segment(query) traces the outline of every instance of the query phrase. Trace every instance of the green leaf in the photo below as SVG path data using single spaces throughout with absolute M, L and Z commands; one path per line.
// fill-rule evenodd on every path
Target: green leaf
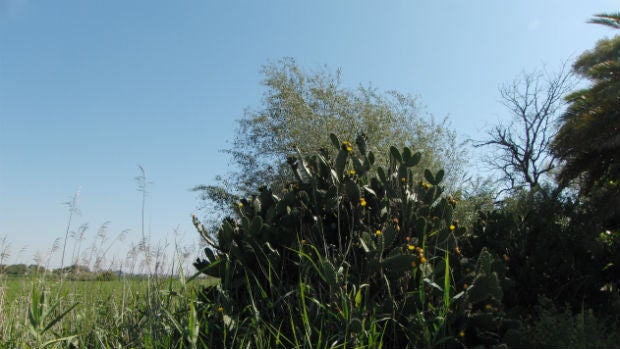
M 66 310 L 60 314 L 50 321 L 47 325 L 41 332 L 41 333 L 45 333 L 46 331 L 52 327 L 59 321 L 63 318 L 79 304 L 80 303 L 75 303 L 72 305 Z M 56 303 L 50 310 L 50 314 L 57 307 L 58 303 Z
M 39 347 L 38 345 L 37 348 L 45 348 L 50 346 L 53 344 L 63 342 L 68 342 L 72 340 L 74 338 L 78 336 L 76 335 L 70 335 L 68 336 L 63 337 L 59 338 L 55 338 L 42 343 Z
M 366 171 L 366 168 L 362 163 L 359 158 L 355 157 L 352 157 L 353 166 L 355 171 L 359 176 L 363 176 Z
M 208 247 L 204 249 L 204 252 L 207 258 L 207 260 L 211 263 L 215 262 L 216 260 L 216 258 L 213 252 L 210 248 L 209 249 Z
M 260 191 L 260 199 L 262 207 L 265 208 L 273 206 L 275 204 L 275 200 L 272 191 L 269 189 L 265 188 Z
M 348 151 L 345 149 L 341 149 L 338 154 L 336 160 L 335 165 L 335 169 L 337 176 L 339 180 L 343 178 L 343 174 L 345 169 L 346 164 L 348 155 Z
M 296 151 L 298 155 L 298 165 L 296 169 L 301 180 L 304 182 L 311 178 L 312 176 L 311 172 L 308 167 L 306 162 L 300 150 L 296 148 Z
M 358 150 L 359 150 L 361 154 L 365 155 L 367 151 L 367 149 L 366 136 L 363 134 L 359 134 L 356 138 L 356 145 L 358 146 Z
M 241 224 L 242 232 L 246 232 L 246 233 L 250 232 L 250 220 L 247 216 L 243 216 L 242 218 L 241 216 Z
M 327 261 L 323 261 L 322 264 L 322 268 L 328 284 L 332 289 L 336 289 L 338 285 L 337 284 L 337 274 L 335 269 L 333 265 Z
M 300 190 L 298 193 L 298 197 L 301 203 L 307 204 L 310 200 L 310 198 L 308 194 L 305 190 Z
M 384 245 L 386 248 L 390 247 L 393 243 L 398 233 L 398 232 L 393 224 L 389 224 L 383 232 Z
M 438 204 L 433 208 L 433 213 L 434 215 L 442 218 L 444 222 L 448 223 L 449 224 L 452 222 L 453 218 L 453 208 L 445 198 L 442 198 Z
M 496 273 L 489 274 L 481 274 L 477 275 L 472 284 L 466 291 L 466 302 L 472 304 L 480 302 L 493 300 L 501 302 L 503 293 Z
M 33 329 L 37 329 L 40 325 L 42 308 L 42 304 L 40 304 L 44 302 L 44 294 L 39 295 L 39 290 L 33 282 L 33 286 L 31 294 L 31 306 L 28 313 L 30 324 Z
M 219 260 L 217 260 L 207 265 L 202 265 L 198 268 L 200 273 L 202 273 L 206 275 L 218 278 L 221 278 L 224 274 L 225 267 L 222 262 L 225 260 L 223 259 Z
M 219 232 L 219 239 L 218 239 L 220 244 L 224 250 L 228 250 L 229 249 L 233 239 L 233 228 L 228 221 L 227 221 L 222 224 L 222 225 Z
M 339 178 L 337 173 L 336 170 L 332 169 L 330 172 L 331 178 L 332 178 L 332 182 L 337 185 L 338 184 L 340 183 L 340 178 Z
M 434 186 L 427 190 L 422 199 L 423 202 L 429 205 L 433 204 L 439 195 L 438 187 Z
M 432 280 L 428 278 L 424 278 L 423 281 L 427 284 L 433 288 L 434 288 L 443 293 L 444 290 L 443 289 L 441 286 Z
M 340 149 L 341 145 L 341 143 L 338 138 L 335 134 L 331 133 L 329 136 L 332 143 L 336 149 Z
M 422 238 L 425 234 L 426 236 L 426 230 L 427 222 L 425 218 L 423 217 L 419 217 L 416 219 L 415 226 L 415 232 L 419 238 Z
M 392 146 L 390 148 L 390 152 L 392 159 L 396 162 L 400 164 L 402 161 L 402 157 L 400 153 L 396 147 Z
M 463 297 L 465 293 L 466 292 L 462 291 L 452 297 L 452 301 L 456 301 Z
M 481 250 L 481 251 L 476 262 L 476 273 L 491 273 L 492 271 L 493 256 L 488 251 L 486 247 Z
M 444 228 L 437 231 L 437 234 L 435 238 L 437 242 L 443 245 L 447 244 L 448 240 L 448 238 L 451 234 L 448 228 Z
M 421 154 L 420 152 L 416 152 L 407 162 L 407 166 L 410 167 L 412 167 L 416 165 L 420 162 L 421 158 Z
M 370 250 L 366 243 L 364 238 L 360 238 L 360 240 L 359 241 L 361 246 L 364 251 L 364 252 L 368 253 Z
M 417 256 L 413 255 L 405 254 L 393 256 L 385 259 L 380 263 L 381 267 L 389 270 L 393 273 L 398 274 L 404 273 L 406 271 L 411 270 L 412 266 L 412 262 L 417 261 Z
M 392 199 L 399 204 L 402 201 L 398 198 L 400 197 L 400 192 L 398 191 L 396 186 L 392 185 L 387 185 L 385 188 L 387 196 Z
M 347 179 L 345 183 L 345 187 L 346 193 L 350 200 L 355 203 L 358 203 L 360 199 L 360 191 L 359 187 L 353 180 L 349 179 Z
M 427 169 L 424 172 L 424 176 L 427 181 L 431 184 L 435 184 L 435 180 L 431 172 Z
M 446 309 L 449 307 L 450 303 L 450 255 L 449 250 L 445 252 L 444 267 L 444 305 Z
M 255 216 L 251 222 L 249 228 L 249 233 L 254 236 L 258 235 L 263 225 L 263 220 L 261 216 Z
M 385 171 L 380 165 L 377 169 L 377 173 L 382 183 L 387 183 L 387 178 L 385 172 Z
M 360 287 L 357 291 L 355 297 L 355 306 L 357 309 L 361 305 L 362 299 L 362 288 Z
M 412 155 L 412 153 L 409 147 L 404 147 L 403 152 L 403 160 L 406 165 L 411 159 Z
M 367 156 L 369 161 L 370 165 L 373 165 L 375 161 L 375 157 L 373 152 L 371 151 L 369 151 Z
M 370 187 L 367 185 L 362 188 L 369 194 L 374 197 L 377 197 L 377 195 L 375 191 Z
M 437 185 L 440 184 L 440 183 L 444 177 L 445 173 L 446 172 L 442 169 L 441 169 L 436 173 L 435 177 L 435 181 L 437 182 L 431 184 Z

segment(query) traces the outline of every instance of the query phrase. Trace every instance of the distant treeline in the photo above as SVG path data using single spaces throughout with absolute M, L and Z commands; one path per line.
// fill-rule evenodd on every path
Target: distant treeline
M 0 265 L 0 275 L 3 275 L 19 277 L 23 276 L 47 274 L 51 277 L 58 277 L 62 275 L 71 280 L 86 280 L 109 281 L 117 279 L 119 276 L 123 275 L 123 271 L 114 271 L 110 270 L 98 271 L 92 271 L 87 266 L 73 265 L 62 268 L 52 269 L 47 269 L 42 266 L 33 264 L 29 265 L 23 264 L 14 264 L 10 265 Z

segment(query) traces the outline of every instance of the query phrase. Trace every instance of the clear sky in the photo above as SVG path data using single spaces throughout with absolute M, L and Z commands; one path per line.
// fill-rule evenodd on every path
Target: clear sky
M 345 87 L 370 84 L 383 91 L 392 89 L 419 96 L 428 113 L 438 118 L 448 117 L 461 139 L 482 137 L 483 129 L 508 116 L 498 102 L 498 86 L 515 78 L 519 73 L 546 66 L 551 72 L 614 32 L 604 27 L 586 23 L 595 13 L 619 11 L 617 0 L 425 1 L 298 0 L 230 1 L 56 1 L 0 0 L 0 236 L 10 243 L 10 263 L 33 263 L 35 254 L 45 256 L 57 238 L 63 238 L 68 218 L 66 203 L 79 188 L 79 216 L 72 217 L 71 230 L 88 223 L 83 250 L 95 238 L 99 226 L 109 220 L 107 245 L 122 258 L 130 245 L 140 239 L 141 196 L 134 178 L 140 174 L 139 165 L 145 168 L 149 182 L 146 209 L 147 231 L 155 242 L 193 245 L 198 240 L 190 219 L 201 204 L 196 193 L 188 190 L 197 184 L 211 184 L 216 175 L 228 172 L 228 159 L 220 152 L 234 136 L 237 121 L 246 108 L 257 109 L 262 105 L 261 66 L 284 57 L 294 57 L 302 68 L 312 69 L 325 65 L 334 70 L 341 68 Z M 124 242 L 113 241 L 115 235 L 128 229 Z

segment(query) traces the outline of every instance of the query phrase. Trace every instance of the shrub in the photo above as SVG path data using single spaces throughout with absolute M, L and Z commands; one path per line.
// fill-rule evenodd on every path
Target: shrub
M 484 247 L 499 260 L 504 260 L 506 267 L 504 275 L 510 278 L 503 281 L 504 303 L 511 312 L 520 313 L 525 316 L 543 298 L 552 302 L 561 311 L 567 306 L 572 309 L 592 308 L 600 315 L 613 313 L 620 314 L 620 308 L 612 302 L 620 296 L 618 290 L 620 274 L 617 265 L 617 243 L 613 240 L 617 235 L 611 232 L 601 234 L 597 229 L 596 218 L 584 206 L 566 199 L 542 195 L 535 192 L 524 192 L 507 199 L 502 206 L 490 212 L 480 212 L 479 219 L 468 239 L 461 240 L 464 252 L 474 255 Z
M 529 343 L 526 347 L 537 348 L 620 348 L 620 334 L 618 330 L 620 324 L 617 317 L 596 317 L 591 310 L 582 309 L 576 314 L 569 306 L 563 311 L 559 311 L 549 299 L 541 298 L 540 305 L 535 307 L 535 316 L 526 331 Z
M 334 135 L 330 136 L 338 151 L 334 159 L 327 158 L 327 152 L 307 157 L 297 154 L 288 160 L 296 180 L 290 183 L 282 198 L 276 196 L 267 188 L 237 203 L 236 216 L 224 220 L 213 241 L 194 216 L 194 224 L 210 245 L 205 249 L 206 259 L 198 259 L 195 265 L 201 272 L 220 279 L 220 284 L 203 289 L 199 311 L 203 326 L 202 340 L 205 345 L 216 347 L 315 347 L 344 346 L 389 347 L 463 347 L 475 344 L 500 345 L 511 324 L 504 320 L 502 309 L 502 291 L 492 255 L 483 250 L 478 258 L 464 258 L 459 246 L 459 237 L 466 231 L 452 218 L 456 201 L 443 194 L 441 184 L 445 171 L 435 173 L 425 170 L 423 179 L 415 178 L 412 171 L 422 156 L 405 147 L 402 151 L 390 147 L 388 168 L 375 166 L 373 153 L 366 150 L 365 138 L 361 136 L 356 140 L 357 150 L 347 141 L 342 142 Z
M 106 271 L 98 272 L 96 277 L 97 281 L 113 281 L 118 279 L 118 275 L 113 271 L 109 270 Z

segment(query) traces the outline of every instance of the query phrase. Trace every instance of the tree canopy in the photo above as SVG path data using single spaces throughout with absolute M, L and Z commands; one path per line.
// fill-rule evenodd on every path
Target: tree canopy
M 565 186 L 571 181 L 578 180 L 582 195 L 594 196 L 590 198 L 599 201 L 601 208 L 611 209 L 608 215 L 615 216 L 616 224 L 620 215 L 618 209 L 620 196 L 617 185 L 620 173 L 620 95 L 620 35 L 599 41 L 594 49 L 583 53 L 573 66 L 575 72 L 592 82 L 590 86 L 576 91 L 567 97 L 568 108 L 561 118 L 561 126 L 553 145 L 555 154 L 565 162 L 559 174 L 560 185 Z M 618 29 L 620 21 L 620 13 L 609 15 L 598 15 L 592 22 L 606 25 Z
M 391 145 L 408 146 L 427 155 L 422 159 L 420 169 L 446 168 L 448 183 L 455 183 L 454 179 L 461 175 L 464 161 L 462 150 L 457 147 L 455 132 L 450 129 L 445 120 L 438 122 L 423 113 L 416 97 L 395 91 L 381 93 L 372 87 L 360 87 L 354 90 L 342 87 L 340 71 L 332 72 L 326 68 L 311 72 L 303 71 L 293 59 L 287 58 L 263 67 L 265 92 L 262 106 L 256 110 L 247 110 L 238 123 L 239 128 L 230 148 L 223 150 L 230 155 L 237 171 L 221 179 L 220 185 L 196 187 L 206 199 L 216 203 L 219 208 L 224 208 L 235 198 L 248 195 L 261 186 L 269 186 L 275 193 L 279 193 L 291 178 L 289 168 L 286 164 L 287 156 L 298 152 L 305 154 L 323 151 L 327 157 L 334 156 L 329 137 L 330 133 L 338 134 L 342 139 L 354 143 L 358 137 L 363 137 L 370 150 L 377 154 L 376 164 L 384 164 L 389 160 L 380 156 L 386 153 Z

